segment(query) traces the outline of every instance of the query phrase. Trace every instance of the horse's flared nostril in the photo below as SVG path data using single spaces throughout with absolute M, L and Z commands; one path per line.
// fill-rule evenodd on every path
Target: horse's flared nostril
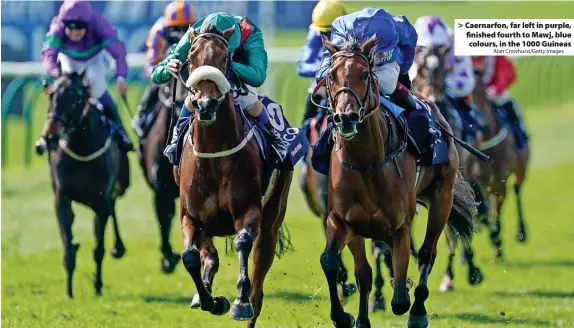
M 340 114 L 334 114 L 333 117 L 333 122 L 337 125 L 343 124 L 342 123 L 342 118 Z

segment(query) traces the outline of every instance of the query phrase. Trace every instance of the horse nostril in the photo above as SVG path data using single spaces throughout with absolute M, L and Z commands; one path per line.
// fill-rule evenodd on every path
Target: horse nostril
M 333 117 L 333 122 L 338 125 L 341 124 L 342 124 L 342 118 L 340 114 L 335 114 Z
M 194 99 L 195 100 L 192 100 L 191 104 L 193 108 L 197 110 L 198 109 L 199 109 L 198 101 Z
M 359 114 L 354 112 L 348 115 L 348 119 L 351 123 L 355 123 L 359 122 L 360 118 Z

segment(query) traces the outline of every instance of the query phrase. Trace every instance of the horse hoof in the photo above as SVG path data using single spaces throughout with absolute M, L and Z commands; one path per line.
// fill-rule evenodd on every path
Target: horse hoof
M 333 323 L 336 328 L 345 327 L 354 328 L 356 323 L 355 319 L 353 315 L 349 313 L 345 313 L 345 314 L 347 317 L 347 323 L 349 324 L 338 324 L 337 322 L 333 321 Z
M 396 303 L 391 302 L 391 306 L 393 314 L 396 315 L 402 315 L 406 313 L 410 308 L 411 304 L 409 299 L 407 298 L 406 302 Z
M 224 297 L 223 296 L 219 296 L 214 298 L 214 305 L 210 313 L 214 315 L 218 315 L 218 316 L 226 314 L 230 309 L 230 304 L 228 300 Z M 253 310 L 250 304 L 249 305 L 251 308 L 252 317 L 247 319 L 251 319 L 253 316 Z
M 100 288 L 96 288 L 95 294 L 97 297 L 101 297 L 103 295 L 102 293 L 102 289 Z
M 199 309 L 201 305 L 198 293 L 195 293 L 193 296 L 190 306 L 191 309 Z
M 450 292 L 454 290 L 453 284 L 453 280 L 447 275 L 446 274 L 443 278 L 439 288 L 439 291 L 443 293 L 448 292 Z
M 356 322 L 356 328 L 371 328 L 371 326 L 370 322 L 368 318 L 363 318 L 359 317 Z
M 495 263 L 502 263 L 504 259 L 503 254 L 501 250 L 498 250 L 496 254 L 495 259 L 494 258 Z
M 161 268 L 162 272 L 166 274 L 170 274 L 174 272 L 175 269 L 181 258 L 180 254 L 175 253 L 170 254 L 168 257 L 164 256 L 161 261 Z
M 110 252 L 112 257 L 116 259 L 119 259 L 123 257 L 126 251 L 125 247 L 122 245 L 113 246 Z
M 473 268 L 469 268 L 469 275 L 468 280 L 469 278 L 469 284 L 472 285 L 472 286 L 481 284 L 484 278 L 483 279 L 483 275 L 481 271 L 478 267 L 471 267 Z
M 369 307 L 370 312 L 376 312 L 380 310 L 381 311 L 386 311 L 386 307 L 384 297 L 380 297 L 382 298 L 373 298 L 373 299 L 370 304 Z
M 251 320 L 254 316 L 254 311 L 252 306 L 250 302 L 242 302 L 237 299 L 236 299 L 232 307 L 231 306 L 230 316 L 232 319 L 240 321 Z
M 518 232 L 516 238 L 519 243 L 525 243 L 527 239 L 525 230 L 522 230 Z
M 428 318 L 426 314 L 424 315 L 417 316 L 411 315 L 409 315 L 408 324 L 408 328 L 427 328 L 428 326 Z

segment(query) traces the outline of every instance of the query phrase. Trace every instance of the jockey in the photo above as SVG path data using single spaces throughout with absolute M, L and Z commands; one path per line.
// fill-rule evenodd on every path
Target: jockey
M 168 4 L 164 10 L 164 15 L 158 18 L 152 27 L 149 33 L 146 41 L 147 51 L 147 61 L 145 69 L 146 77 L 151 80 L 151 74 L 153 69 L 160 61 L 167 48 L 174 44 L 177 44 L 190 26 L 196 22 L 196 13 L 191 3 L 177 0 Z M 131 124 L 141 138 L 143 134 L 143 126 L 149 113 L 153 110 L 158 99 L 158 92 L 159 86 L 153 83 L 149 83 L 142 97 L 140 105 L 136 114 Z
M 281 161 L 285 158 L 287 150 L 282 144 L 280 136 L 271 124 L 269 116 L 258 97 L 257 88 L 263 84 L 267 75 L 267 54 L 264 47 L 262 31 L 246 17 L 234 16 L 227 13 L 220 12 L 211 14 L 194 24 L 192 28 L 198 29 L 203 25 L 213 25 L 221 31 L 235 26 L 235 31 L 228 44 L 231 53 L 241 52 L 241 61 L 237 56 L 233 56 L 232 71 L 241 81 L 243 92 L 234 92 L 235 100 L 241 109 L 270 131 L 273 147 Z M 153 68 L 151 77 L 153 82 L 159 84 L 167 83 L 171 79 L 172 75 L 176 75 L 187 55 L 192 43 L 186 34 L 166 58 Z M 178 165 L 178 160 L 175 156 L 180 132 L 187 122 L 193 118 L 193 109 L 190 104 L 190 100 L 188 96 L 181 110 L 180 116 L 174 129 L 172 139 L 164 152 L 171 164 Z M 239 86 L 234 86 L 235 91 Z
M 116 85 L 120 95 L 125 96 L 127 92 L 127 85 L 125 81 L 128 71 L 125 46 L 117 37 L 117 31 L 101 13 L 92 9 L 88 1 L 78 0 L 66 0 L 62 5 L 57 16 L 52 19 L 49 30 L 45 36 L 41 58 L 43 67 L 52 78 L 57 78 L 59 74 L 59 64 L 63 73 L 77 72 L 86 65 L 86 75 L 91 85 L 90 91 L 91 97 L 98 99 L 103 106 L 105 115 L 113 122 L 120 138 L 120 147 L 126 152 L 133 149 L 131 142 L 122 124 L 117 107 L 107 90 L 108 82 L 106 75 L 107 67 L 104 49 L 116 60 Z M 36 144 L 43 145 L 43 140 L 39 140 Z
M 325 50 L 322 45 L 322 41 L 321 36 L 330 37 L 331 25 L 336 18 L 347 14 L 346 9 L 341 0 L 320 0 L 312 12 L 312 20 L 306 40 L 301 52 L 299 61 L 297 63 L 297 71 L 299 76 L 312 78 L 316 75 L 320 67 L 322 55 Z M 321 92 L 315 96 L 316 98 L 311 101 L 312 92 L 317 82 L 313 81 L 308 91 L 305 111 L 303 119 L 303 124 L 307 119 L 317 116 L 317 106 L 313 105 L 313 101 L 319 105 L 321 99 L 325 97 L 325 87 L 321 88 Z
M 438 16 L 422 16 L 415 22 L 414 26 L 418 36 L 417 47 L 423 47 L 427 48 L 448 46 L 445 62 L 448 72 L 445 78 L 445 83 L 446 89 L 444 92 L 466 123 L 464 137 L 468 142 L 479 130 L 479 123 L 476 119 L 477 114 L 472 103 L 472 95 L 475 85 L 475 80 L 472 63 L 470 56 L 454 56 L 454 34 L 451 28 Z M 416 77 L 417 69 L 414 64 L 410 71 L 411 78 Z
M 366 40 L 376 34 L 378 42 L 374 51 L 376 64 L 373 70 L 377 78 L 380 92 L 384 95 L 389 95 L 391 100 L 408 111 L 416 109 L 417 105 L 410 91 L 411 85 L 408 72 L 414 60 L 415 48 L 417 40 L 417 34 L 414 28 L 405 16 L 393 16 L 384 9 L 372 8 L 366 8 L 357 12 L 337 18 L 332 25 L 331 42 L 340 47 L 349 34 L 353 34 L 360 40 Z M 316 77 L 317 82 L 326 76 L 331 63 L 329 52 L 325 50 L 320 70 Z
M 482 80 L 486 87 L 487 96 L 490 102 L 505 111 L 509 122 L 516 128 L 512 130 L 518 143 L 519 148 L 528 138 L 519 108 L 512 99 L 508 90 L 516 78 L 516 72 L 513 64 L 506 56 L 472 56 L 472 63 L 475 70 L 482 72 Z

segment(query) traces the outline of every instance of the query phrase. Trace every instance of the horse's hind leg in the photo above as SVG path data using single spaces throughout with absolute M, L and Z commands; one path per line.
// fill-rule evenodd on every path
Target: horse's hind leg
M 506 182 L 503 182 L 499 184 L 494 192 L 496 197 L 495 202 L 495 208 L 496 212 L 495 221 L 491 229 L 490 237 L 491 241 L 496 249 L 496 260 L 502 260 L 503 258 L 502 246 L 501 229 L 501 218 L 503 205 L 506 197 Z
M 337 278 L 339 270 L 338 259 L 338 254 L 345 246 L 345 238 L 346 234 L 344 225 L 330 215 L 326 217 L 326 247 L 320 258 L 320 262 L 328 283 L 331 306 L 331 318 L 335 326 L 339 328 L 355 327 L 355 318 L 350 314 L 345 312 L 338 297 L 337 282 Z
M 58 220 L 61 235 L 64 249 L 64 265 L 67 275 L 67 298 L 73 298 L 72 280 L 76 265 L 76 254 L 80 244 L 73 243 L 72 225 L 74 220 L 74 215 L 71 204 L 71 200 L 65 196 L 57 195 L 55 204 Z
M 201 249 L 200 254 L 201 260 L 204 266 L 203 279 L 203 284 L 207 290 L 211 293 L 214 278 L 219 269 L 220 264 L 217 250 L 214 245 L 212 240 L 207 246 Z M 199 295 L 197 292 L 193 297 L 190 307 L 193 309 L 200 308 L 201 304 L 200 303 Z
M 441 292 L 448 292 L 453 291 L 454 287 L 453 288 L 454 272 L 454 264 L 455 252 L 457 244 L 457 239 L 448 229 L 445 231 L 445 235 L 449 249 L 447 268 L 443 277 L 439 290 Z
M 370 311 L 374 312 L 378 310 L 386 310 L 385 301 L 382 291 L 384 284 L 384 280 L 382 275 L 381 264 L 381 258 L 383 255 L 383 249 L 384 247 L 383 242 L 379 241 L 372 240 L 371 244 L 373 252 L 375 264 L 375 278 L 374 282 L 375 290 L 374 296 L 371 302 L 370 307 Z
M 369 311 L 368 308 L 369 296 L 373 283 L 372 270 L 367 260 L 366 256 L 365 243 L 364 238 L 357 236 L 348 244 L 348 246 L 353 255 L 355 267 L 356 278 L 359 289 L 360 297 L 359 313 L 356 324 L 356 328 L 370 328 L 371 326 L 368 316 Z
M 193 280 L 196 287 L 200 302 L 201 310 L 210 312 L 215 315 L 224 315 L 229 309 L 230 305 L 228 300 L 222 296 L 214 298 L 204 284 L 201 275 L 201 257 L 199 249 L 201 244 L 209 244 L 212 240 L 201 240 L 206 238 L 201 236 L 201 232 L 196 230 L 190 217 L 183 213 L 184 209 L 180 207 L 181 211 L 181 227 L 184 240 L 184 251 L 182 255 L 182 261 L 186 269 Z
M 94 222 L 94 226 L 96 242 L 96 246 L 93 251 L 93 256 L 96 263 L 96 273 L 94 281 L 94 284 L 96 295 L 100 296 L 102 293 L 102 289 L 103 285 L 102 280 L 102 264 L 105 251 L 104 243 L 105 239 L 105 230 L 108 219 L 110 215 L 108 204 L 96 208 L 96 216 Z
M 522 243 L 527 240 L 527 235 L 526 228 L 523 211 L 523 207 L 521 193 L 521 189 L 526 177 L 526 173 L 528 162 L 529 153 L 529 149 L 527 148 L 519 152 L 519 157 L 518 170 L 516 170 L 515 174 L 514 189 L 516 197 L 517 204 L 518 220 L 518 229 L 516 237 L 518 241 Z
M 174 272 L 175 268 L 179 262 L 180 258 L 181 258 L 179 254 L 173 252 L 170 242 L 171 222 L 175 213 L 175 203 L 173 198 L 164 196 L 164 193 L 156 191 L 154 193 L 154 207 L 160 228 L 161 240 L 161 251 L 163 255 L 161 263 L 161 268 L 163 272 L 168 274 Z
M 475 200 L 478 204 L 477 205 L 477 215 L 479 222 L 487 227 L 490 227 L 489 216 L 489 201 L 488 197 L 481 184 L 477 181 L 472 181 L 471 186 L 475 194 Z
M 230 313 L 230 317 L 235 320 L 249 320 L 254 318 L 255 314 L 253 307 L 250 301 L 251 287 L 251 282 L 248 273 L 248 262 L 251 251 L 259 229 L 259 225 L 261 221 L 261 209 L 256 207 L 251 207 L 243 216 L 241 222 L 237 222 L 244 227 L 238 233 L 234 240 L 234 247 L 238 255 L 240 267 L 240 271 L 237 285 L 238 293 L 237 297 L 232 306 Z
M 115 243 L 110 252 L 111 252 L 112 257 L 118 259 L 123 257 L 126 251 L 126 250 L 119 232 L 119 229 L 117 215 L 115 210 L 116 200 L 112 199 L 110 202 L 112 220 L 114 229 L 115 237 Z
M 471 285 L 476 285 L 480 284 L 483 280 L 483 275 L 481 271 L 478 267 L 474 262 L 474 252 L 471 245 L 466 245 L 464 248 L 464 258 L 468 265 L 468 283 Z

